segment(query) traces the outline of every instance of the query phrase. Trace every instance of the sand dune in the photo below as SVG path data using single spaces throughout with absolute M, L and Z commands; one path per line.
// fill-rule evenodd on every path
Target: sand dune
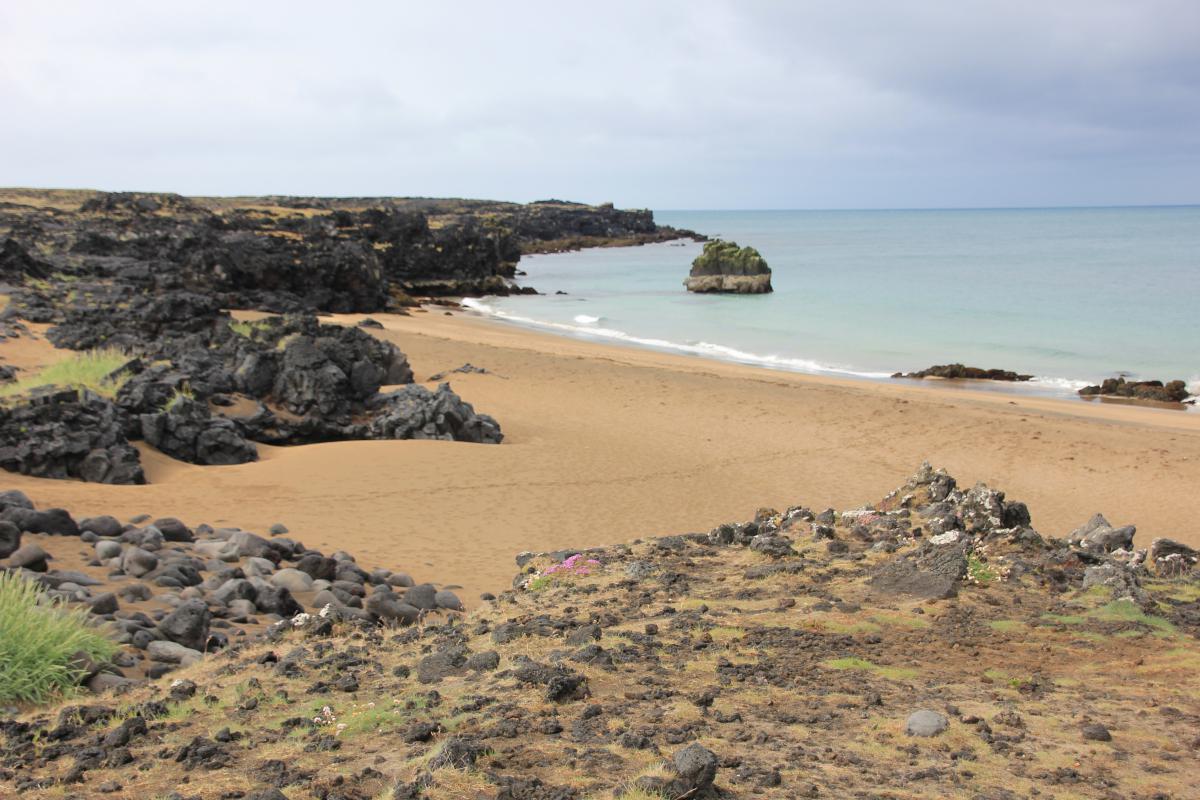
M 964 483 L 983 480 L 1029 503 L 1040 531 L 1059 536 L 1100 510 L 1115 523 L 1136 522 L 1143 545 L 1161 535 L 1200 545 L 1189 502 L 1200 482 L 1200 414 L 1027 398 L 986 392 L 872 384 L 788 374 L 552 337 L 458 314 L 448 317 L 437 311 L 406 317 L 375 315 L 386 327 L 376 333 L 397 343 L 409 356 L 419 380 L 469 361 L 494 373 L 450 376 L 461 396 L 500 421 L 508 439 L 500 446 L 439 442 L 349 442 L 290 448 L 261 447 L 261 462 L 231 467 L 196 467 L 144 450 L 149 486 L 120 487 L 0 475 L 0 486 L 24 489 L 37 503 L 67 506 L 74 514 L 173 514 L 192 524 L 204 521 L 262 531 L 280 521 L 309 546 L 353 552 L 362 563 L 410 571 L 416 578 L 463 585 L 465 598 L 509 585 L 518 551 L 618 542 L 638 537 L 707 529 L 721 522 L 750 517 L 757 507 L 833 501 L 845 507 L 888 492 L 925 459 L 946 467 Z

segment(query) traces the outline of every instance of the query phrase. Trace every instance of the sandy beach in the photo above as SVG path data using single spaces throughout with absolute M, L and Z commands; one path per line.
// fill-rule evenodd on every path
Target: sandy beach
M 1020 397 L 995 392 L 850 381 L 773 371 L 556 337 L 435 308 L 409 316 L 373 315 L 385 328 L 375 332 L 407 352 L 418 381 L 469 362 L 492 374 L 452 374 L 451 385 L 477 409 L 498 418 L 507 438 L 501 446 L 419 441 L 363 441 L 284 448 L 260 446 L 260 462 L 226 467 L 188 465 L 141 446 L 150 486 L 112 486 L 4 475 L 4 486 L 25 490 L 39 505 L 63 505 L 75 514 L 176 515 L 187 522 L 235 525 L 260 532 L 280 521 L 308 546 L 353 552 L 360 560 L 462 587 L 465 599 L 507 587 L 518 551 L 617 543 L 639 537 L 708 529 L 722 522 L 749 518 L 758 507 L 831 502 L 847 508 L 891 490 L 924 459 L 946 467 L 964 484 L 982 480 L 1029 504 L 1036 529 L 1061 536 L 1100 510 L 1115 524 L 1137 523 L 1142 546 L 1158 535 L 1200 545 L 1188 503 L 1200 481 L 1200 415 L 1155 409 Z M 2 360 L 28 368 L 55 355 L 46 343 L 20 339 L 0 344 Z M 334 316 L 329 320 L 351 325 L 362 316 Z

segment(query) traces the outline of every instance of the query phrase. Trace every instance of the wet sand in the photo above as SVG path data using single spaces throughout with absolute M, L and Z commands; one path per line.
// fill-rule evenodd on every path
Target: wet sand
M 38 504 L 64 506 L 80 517 L 95 513 L 175 515 L 190 524 L 236 525 L 262 533 L 279 521 L 310 547 L 353 552 L 362 564 L 407 571 L 416 578 L 464 586 L 464 600 L 509 586 L 516 552 L 626 541 L 638 537 L 704 530 L 722 522 L 749 518 L 759 506 L 853 507 L 883 497 L 925 459 L 948 468 L 964 485 L 982 480 L 1029 504 L 1036 529 L 1061 536 L 1099 510 L 1115 524 L 1137 523 L 1140 546 L 1161 535 L 1200 546 L 1191 506 L 1200 478 L 1200 414 L 1019 396 L 998 392 L 850 381 L 793 374 L 562 338 L 437 309 L 409 316 L 371 315 L 386 327 L 373 333 L 395 342 L 407 353 L 419 380 L 470 361 L 494 374 L 451 374 L 452 387 L 479 410 L 497 417 L 507 437 L 501 446 L 438 442 L 347 442 L 288 448 L 261 447 L 259 463 L 227 467 L 195 467 L 143 449 L 150 486 L 120 487 L 0 475 L 0 488 L 24 489 Z M 0 344 L 0 362 L 15 363 L 9 352 L 21 347 L 22 365 L 33 365 L 50 351 L 20 340 Z M 350 325 L 361 316 L 332 318 Z

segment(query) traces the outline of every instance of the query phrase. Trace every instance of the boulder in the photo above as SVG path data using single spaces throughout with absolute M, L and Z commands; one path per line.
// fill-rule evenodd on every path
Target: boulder
M 1200 551 L 1170 539 L 1162 538 L 1157 538 L 1152 541 L 1148 550 L 1145 564 L 1147 568 L 1155 574 L 1165 577 L 1177 577 L 1191 573 L 1200 561 Z
M 232 420 L 213 415 L 206 404 L 180 394 L 162 412 L 140 415 L 141 433 L 146 442 L 170 456 L 191 463 L 206 465 L 225 465 L 247 463 L 258 459 L 257 449 L 253 442 L 248 441 L 238 424 Z
M 684 283 L 688 291 L 700 293 L 722 293 L 755 294 L 772 292 L 771 271 L 760 254 L 752 247 L 739 248 L 736 243 L 720 240 L 714 240 L 706 243 L 702 254 L 694 260 L 689 276 Z
M 21 545 L 22 531 L 18 526 L 7 520 L 0 520 L 0 559 L 6 559 L 18 550 Z
M 1099 586 L 1105 587 L 1111 590 L 1114 597 L 1120 599 L 1128 598 L 1140 603 L 1148 599 L 1148 595 L 1141 587 L 1135 574 L 1126 565 L 1109 562 L 1087 567 L 1084 571 L 1082 586 L 1084 590 Z
M 10 507 L 18 507 L 30 510 L 33 510 L 35 507 L 31 500 L 22 492 L 18 490 L 7 490 L 0 493 L 0 511 Z
M 154 554 L 137 546 L 126 548 L 121 557 L 121 570 L 133 577 L 140 577 L 152 571 L 158 567 L 159 560 Z
M 178 607 L 158 624 L 157 629 L 162 636 L 171 641 L 193 650 L 203 651 L 208 637 L 211 615 L 206 604 L 201 600 L 188 600 Z
M 454 592 L 447 589 L 442 589 L 435 593 L 434 600 L 436 607 L 443 609 L 457 611 L 463 611 L 464 607 L 461 601 Z
M 172 664 L 179 664 L 185 666 L 198 662 L 202 657 L 202 653 L 194 648 L 189 648 L 173 641 L 156 640 L 150 642 L 146 649 L 151 660 Z
M 409 385 L 390 393 L 374 396 L 367 405 L 374 414 L 368 426 L 369 438 L 382 439 L 436 439 L 495 444 L 503 441 L 503 435 L 497 422 L 491 416 L 476 413 L 472 407 L 451 390 L 448 383 L 441 383 L 435 392 L 418 385 Z
M 124 530 L 123 526 L 115 517 L 105 515 L 101 516 L 85 518 L 79 522 L 78 526 L 81 531 L 90 532 L 103 537 L 115 537 L 120 535 Z
M 238 553 L 242 558 L 253 557 L 263 558 L 276 563 L 280 560 L 280 556 L 269 540 L 250 532 L 238 530 L 229 534 L 228 543 L 236 548 Z
M 426 610 L 431 610 L 437 607 L 436 597 L 438 592 L 432 584 L 425 583 L 410 588 L 406 591 L 403 598 L 404 602 L 419 609 Z
M 713 797 L 717 794 L 713 785 L 720 762 L 716 755 L 698 743 L 693 742 L 675 753 L 659 775 L 647 776 L 637 779 L 636 785 L 647 793 L 657 796 L 676 798 L 702 798 Z
M 126 438 L 127 423 L 125 414 L 110 401 L 86 390 L 58 389 L 36 390 L 31 396 L 11 406 L 0 407 L 0 468 L 36 477 L 81 479 L 85 481 L 115 484 L 144 484 L 145 480 L 138 452 Z
M 93 596 L 88 602 L 92 614 L 105 615 L 115 613 L 119 608 L 119 604 L 115 594 L 108 592 Z
M 300 593 L 313 591 L 313 578 L 306 573 L 294 568 L 284 568 L 273 573 L 269 578 L 270 583 L 276 587 L 288 589 L 291 593 Z
M 0 281 L 7 283 L 17 283 L 22 282 L 27 278 L 46 278 L 50 273 L 50 267 L 41 261 L 31 256 L 24 246 L 15 239 L 5 236 L 0 242 Z
M 45 550 L 36 544 L 31 543 L 20 547 L 9 556 L 7 565 L 11 568 L 22 568 L 30 571 L 43 573 L 48 570 L 48 561 L 51 557 Z
M 947 730 L 949 726 L 948 719 L 943 715 L 935 711 L 924 709 L 912 713 L 907 719 L 904 726 L 905 733 L 911 736 L 924 737 L 931 737 L 942 733 Z
M 403 601 L 391 592 L 376 592 L 369 596 L 364 603 L 365 610 L 378 620 L 398 624 L 412 624 L 420 620 L 421 609 Z M 321 605 L 319 598 L 324 592 L 318 594 L 317 605 Z
M 929 542 L 919 547 L 917 551 L 894 558 L 881 565 L 867 583 L 874 592 L 885 595 L 899 595 L 927 599 L 944 599 L 956 596 L 960 585 L 967 572 L 966 550 L 962 543 L 957 541 L 939 546 Z
M 186 525 L 176 518 L 170 517 L 153 520 L 152 526 L 161 532 L 165 541 L 181 543 L 190 543 L 194 541 L 194 537 L 192 532 Z
M 94 547 L 97 558 L 103 561 L 120 556 L 123 550 L 121 543 L 110 540 L 100 540 L 95 543 Z
M 1131 550 L 1136 528 L 1132 525 L 1115 528 L 1109 524 L 1102 514 L 1097 513 L 1086 523 L 1072 532 L 1068 537 L 1068 542 L 1073 545 L 1092 552 L 1106 553 L 1118 550 Z
M 0 512 L 0 520 L 7 520 L 25 532 L 67 536 L 78 536 L 81 531 L 68 512 L 63 509 L 30 510 L 17 506 L 9 506 Z

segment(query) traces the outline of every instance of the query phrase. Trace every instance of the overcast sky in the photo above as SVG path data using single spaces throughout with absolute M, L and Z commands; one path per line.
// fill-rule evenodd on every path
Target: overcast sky
M 0 4 L 0 185 L 166 190 L 195 194 L 423 195 L 528 200 L 551 197 L 657 208 L 821 208 L 1151 204 L 1200 203 L 1200 0 L 1093 0 L 734 2 L 587 2 L 297 2 L 38 2 Z

